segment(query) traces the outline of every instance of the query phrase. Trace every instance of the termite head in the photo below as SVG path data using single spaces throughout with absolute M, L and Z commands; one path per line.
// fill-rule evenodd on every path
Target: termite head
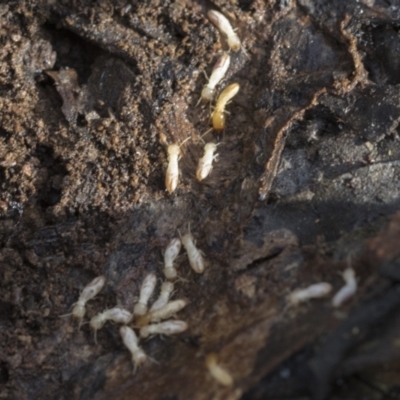
M 201 97 L 202 101 L 207 102 L 211 102 L 213 98 L 214 93 L 214 89 L 210 89 L 207 85 L 205 85 L 201 93 Z
M 164 268 L 163 270 L 164 276 L 165 274 L 166 279 L 170 279 L 171 280 L 176 278 L 177 276 L 177 271 L 174 267 L 170 267 L 168 268 Z
M 146 314 L 147 312 L 147 308 L 148 308 L 146 304 L 143 304 L 139 302 L 139 303 L 136 304 L 134 308 L 134 315 L 142 316 Z
M 228 45 L 231 50 L 235 52 L 239 51 L 241 48 L 241 43 L 239 37 L 235 34 L 233 35 L 232 35 L 227 39 Z
M 215 152 L 216 148 L 217 148 L 217 144 L 213 143 L 214 142 L 210 142 L 206 144 L 204 148 L 205 152 L 211 151 L 209 152 Z
M 169 145 L 167 151 L 169 156 L 179 156 L 180 154 L 180 147 L 177 143 Z
M 194 240 L 193 235 L 189 232 L 185 234 L 181 237 L 181 240 L 184 245 L 185 246 Z
M 102 314 L 98 314 L 91 319 L 90 323 L 90 327 L 94 330 L 96 331 L 102 328 L 105 322 L 105 319 Z
M 211 119 L 212 117 L 212 121 L 213 129 L 216 131 L 220 131 L 224 130 L 225 126 L 225 117 L 224 113 L 218 110 L 215 110 L 212 114 Z
M 82 303 L 78 302 L 74 307 L 72 311 L 72 313 L 73 317 L 79 320 L 82 320 L 84 316 L 86 311 L 85 307 Z

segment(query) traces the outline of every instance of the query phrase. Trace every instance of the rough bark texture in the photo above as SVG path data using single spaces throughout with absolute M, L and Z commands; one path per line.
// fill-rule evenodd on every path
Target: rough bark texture
M 279 399 L 391 399 L 400 397 L 400 212 L 400 134 L 400 6 L 383 0 L 279 0 L 163 1 L 93 0 L 15 1 L 0 3 L 0 399 L 133 399 L 138 400 Z M 174 298 L 186 298 L 190 303 L 178 316 L 189 324 L 189 330 L 175 337 L 153 338 L 140 344 L 155 362 L 150 362 L 133 373 L 130 355 L 123 345 L 116 325 L 108 323 L 97 334 L 97 346 L 89 327 L 59 316 L 69 313 L 83 286 L 102 273 L 107 277 L 106 287 L 87 307 L 86 319 L 117 304 L 132 311 L 144 275 L 151 271 L 162 277 L 162 251 L 173 236 L 187 231 L 189 222 L 198 247 L 204 252 L 208 267 L 203 275 L 194 274 L 183 251 L 177 261 L 178 272 L 185 280 L 177 283 Z M 224 85 L 238 81 L 242 89 L 228 107 L 226 130 L 218 136 L 209 131 L 203 140 L 219 140 L 219 157 L 210 176 L 200 183 L 195 180 L 196 165 L 204 150 L 200 137 L 209 129 L 210 107 L 196 105 L 207 73 L 228 44 L 205 16 L 208 9 L 219 9 L 229 17 L 246 50 L 234 54 Z M 339 273 L 350 265 L 356 270 L 359 286 L 356 296 L 339 310 L 332 307 L 329 296 L 293 308 L 286 297 L 292 290 L 323 281 L 331 282 L 336 292 L 344 283 Z M 171 196 L 164 187 L 168 144 L 184 142 L 182 149 L 180 184 Z M 205 365 L 205 356 L 217 352 L 220 364 L 234 377 L 234 386 L 225 388 L 212 378 Z

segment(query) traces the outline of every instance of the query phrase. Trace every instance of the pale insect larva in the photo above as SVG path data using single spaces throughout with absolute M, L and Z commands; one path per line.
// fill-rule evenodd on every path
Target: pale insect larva
M 148 309 L 148 302 L 150 298 L 154 291 L 156 285 L 157 279 L 154 274 L 150 273 L 144 279 L 141 286 L 140 290 L 140 294 L 138 303 L 134 306 L 134 315 L 138 315 L 140 316 L 146 314 Z
M 229 101 L 239 92 L 240 86 L 238 83 L 233 83 L 225 88 L 219 96 L 216 103 L 215 108 L 211 116 L 212 123 L 214 130 L 219 131 L 223 130 L 225 127 L 225 118 L 224 111 L 225 113 L 225 108 Z
M 206 356 L 205 363 L 211 375 L 221 384 L 225 386 L 230 386 L 234 383 L 232 376 L 224 369 L 219 365 L 218 364 L 218 357 L 216 353 L 211 353 Z
M 347 268 L 342 274 L 345 284 L 335 295 L 332 300 L 332 305 L 335 307 L 339 307 L 355 294 L 357 290 L 357 280 L 355 275 L 355 271 L 351 268 Z
M 224 15 L 218 11 L 214 10 L 209 10 L 207 15 L 210 20 L 217 28 L 222 34 L 226 36 L 227 42 L 230 49 L 236 52 L 240 50 L 241 46 L 241 42 L 239 38 L 228 19 Z
M 100 292 L 103 287 L 105 283 L 105 276 L 99 276 L 94 279 L 84 288 L 77 301 L 72 311 L 72 316 L 82 321 L 83 318 L 86 312 L 86 308 L 85 307 L 87 302 L 93 298 Z
M 164 271 L 163 269 L 164 274 L 167 279 L 175 279 L 177 276 L 177 271 L 173 264 L 174 260 L 176 259 L 179 254 L 181 247 L 181 242 L 179 238 L 175 238 L 171 240 L 171 241 L 168 245 L 165 251 L 164 256 Z
M 200 158 L 197 169 L 196 174 L 196 178 L 200 181 L 206 178 L 210 173 L 212 169 L 212 163 L 217 157 L 218 156 L 213 154 L 216 150 L 217 146 L 217 144 L 210 142 L 211 143 L 207 143 L 204 147 L 204 154 L 202 158 Z
M 142 338 L 146 338 L 152 335 L 160 334 L 161 335 L 171 335 L 178 334 L 184 331 L 188 328 L 188 324 L 186 322 L 179 320 L 175 320 L 173 321 L 167 321 L 156 324 L 149 325 L 145 326 L 140 329 L 140 335 Z
M 160 294 L 157 300 L 155 301 L 150 309 L 150 312 L 157 310 L 161 308 L 167 304 L 170 297 L 174 288 L 174 287 L 173 283 L 167 281 L 162 283 Z
M 190 226 L 189 228 L 189 232 L 182 236 L 181 239 L 182 243 L 186 250 L 188 255 L 190 265 L 196 273 L 204 273 L 205 265 L 201 251 L 195 246 L 194 240 L 193 236 L 190 231 Z
M 168 303 L 160 309 L 153 311 L 145 315 L 138 318 L 135 322 L 137 326 L 142 327 L 149 324 L 151 322 L 158 322 L 162 320 L 167 319 L 171 317 L 185 307 L 189 303 L 185 300 L 181 299 L 179 300 L 174 300 Z
M 201 95 L 201 100 L 205 102 L 210 102 L 213 98 L 216 85 L 223 79 L 229 67 L 230 63 L 230 54 L 224 53 L 217 61 L 213 69 L 210 77 L 207 84 L 203 88 Z
M 327 295 L 331 292 L 332 288 L 331 284 L 324 282 L 314 284 L 304 289 L 298 289 L 289 294 L 288 300 L 292 305 L 296 305 L 314 298 L 318 298 L 323 297 Z
M 124 309 L 118 307 L 114 307 L 114 308 L 106 310 L 100 313 L 93 317 L 90 322 L 90 326 L 95 332 L 95 342 L 97 342 L 96 333 L 97 335 L 97 330 L 101 329 L 105 323 L 109 320 L 117 323 L 124 324 L 128 324 L 132 320 L 133 314 Z
M 120 334 L 122 338 L 124 344 L 128 349 L 131 353 L 134 366 L 133 373 L 135 373 L 137 367 L 143 365 L 147 360 L 147 356 L 144 352 L 138 345 L 138 339 L 134 331 L 130 327 L 126 326 L 122 326 L 120 329 Z

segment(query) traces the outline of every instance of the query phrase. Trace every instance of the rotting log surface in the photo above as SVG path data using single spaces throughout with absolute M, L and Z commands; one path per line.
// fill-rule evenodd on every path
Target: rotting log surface
M 0 3 L 0 344 L 0 399 L 228 399 L 309 398 L 322 399 L 399 398 L 400 317 L 399 308 L 400 213 L 400 145 L 398 127 L 400 119 L 400 9 L 384 0 L 338 1 L 311 0 L 165 1 L 18 1 Z M 189 330 L 175 338 L 154 338 L 143 343 L 143 348 L 155 361 L 133 373 L 130 356 L 122 344 L 117 327 L 109 323 L 97 333 L 98 346 L 86 324 L 80 330 L 72 320 L 58 317 L 69 312 L 84 285 L 100 273 L 107 276 L 107 287 L 87 306 L 87 318 L 116 304 L 132 309 L 144 273 L 154 271 L 161 277 L 162 252 L 171 237 L 187 230 L 188 222 L 200 248 L 205 252 L 208 266 L 203 276 L 192 273 L 184 253 L 178 258 L 178 271 L 188 281 L 179 283 L 174 296 L 191 302 L 178 316 L 189 323 Z M 209 127 L 209 107 L 195 106 L 210 68 L 227 44 L 204 15 L 209 8 L 220 9 L 230 17 L 248 53 L 233 54 L 225 83 L 239 82 L 241 90 L 228 107 L 227 128 L 219 138 L 219 157 L 209 178 L 199 184 L 193 177 L 203 146 L 199 138 Z M 285 298 L 291 290 L 324 280 L 332 283 L 336 291 L 343 283 L 339 274 L 351 263 L 357 274 L 360 286 L 356 297 L 339 311 L 331 308 L 329 299 L 313 301 L 298 308 L 289 307 Z M 193 137 L 182 146 L 181 177 L 177 192 L 169 196 L 163 187 L 167 145 Z M 223 388 L 208 374 L 203 361 L 209 352 L 218 352 L 220 363 L 233 374 L 234 387 Z

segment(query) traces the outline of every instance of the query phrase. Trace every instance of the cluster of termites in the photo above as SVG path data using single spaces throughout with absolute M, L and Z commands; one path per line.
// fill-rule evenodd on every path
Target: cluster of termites
M 103 327 L 107 321 L 122 325 L 120 328 L 120 334 L 123 342 L 131 354 L 135 372 L 137 367 L 143 365 L 149 358 L 139 345 L 140 338 L 145 339 L 155 335 L 166 335 L 168 336 L 178 334 L 184 331 L 189 327 L 185 321 L 169 319 L 173 317 L 189 303 L 183 299 L 169 301 L 174 289 L 174 283 L 170 281 L 166 281 L 162 283 L 160 293 L 158 298 L 149 308 L 149 302 L 157 286 L 157 278 L 155 274 L 149 272 L 142 281 L 138 300 L 132 312 L 121 307 L 117 306 L 99 313 L 91 318 L 89 324 L 94 333 L 95 342 L 97 343 L 97 331 Z M 72 316 L 78 320 L 81 325 L 86 312 L 86 303 L 97 295 L 105 285 L 105 276 L 99 276 L 89 283 L 83 290 L 74 306 L 72 312 Z M 174 259 L 168 261 L 170 266 Z M 134 331 L 138 329 L 138 334 Z
M 231 57 L 229 53 L 223 53 L 219 58 L 214 66 L 211 74 L 201 93 L 200 101 L 205 103 L 212 102 L 214 98 L 217 85 L 224 79 L 229 67 Z M 239 83 L 234 83 L 229 85 L 221 92 L 216 101 L 215 106 L 210 118 L 214 131 L 220 132 L 225 129 L 225 107 L 238 92 L 240 88 Z M 239 51 L 242 47 L 240 39 L 226 16 L 220 12 L 215 10 L 210 10 L 207 14 L 208 18 L 226 39 L 229 49 L 235 52 Z M 178 186 L 179 178 L 179 167 L 178 163 L 181 155 L 180 145 L 175 143 L 168 146 L 167 150 L 168 156 L 168 166 L 166 172 L 165 185 L 168 192 L 173 193 Z M 196 179 L 201 182 L 211 173 L 213 161 L 217 158 L 216 152 L 217 144 L 213 142 L 209 142 L 204 144 L 204 155 L 199 159 L 196 171 Z

